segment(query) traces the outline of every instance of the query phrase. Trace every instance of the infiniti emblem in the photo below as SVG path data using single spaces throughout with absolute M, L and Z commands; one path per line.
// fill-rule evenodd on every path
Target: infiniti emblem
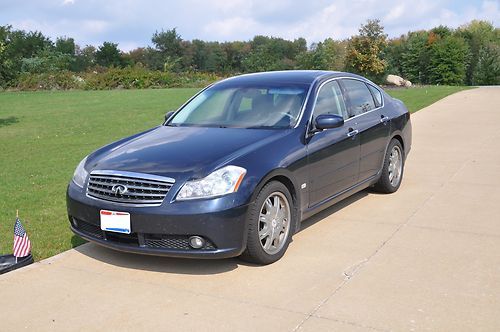
M 111 188 L 112 192 L 116 194 L 117 195 L 121 195 L 125 194 L 128 190 L 128 189 L 125 185 L 117 184 L 119 185 L 115 185 Z

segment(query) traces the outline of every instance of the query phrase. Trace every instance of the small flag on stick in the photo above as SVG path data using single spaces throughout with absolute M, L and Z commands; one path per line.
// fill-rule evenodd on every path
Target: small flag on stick
M 31 250 L 31 243 L 25 230 L 22 225 L 17 212 L 16 214 L 16 220 L 14 230 L 14 235 L 13 254 L 16 258 L 20 257 L 24 257 L 29 255 Z

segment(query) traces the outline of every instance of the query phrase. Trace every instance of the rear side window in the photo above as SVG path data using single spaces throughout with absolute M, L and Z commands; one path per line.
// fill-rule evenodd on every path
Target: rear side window
M 381 107 L 382 105 L 382 95 L 380 91 L 376 88 L 369 84 L 367 85 L 373 96 L 375 103 L 376 107 Z
M 374 99 L 366 84 L 362 81 L 351 79 L 343 79 L 342 82 L 346 90 L 347 94 L 349 98 L 349 116 L 351 117 L 356 116 L 374 109 L 375 107 Z

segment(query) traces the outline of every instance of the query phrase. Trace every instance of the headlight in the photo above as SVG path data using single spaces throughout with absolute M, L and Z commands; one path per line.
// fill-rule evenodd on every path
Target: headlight
M 85 169 L 84 166 L 88 156 L 87 156 L 79 163 L 74 173 L 73 178 L 73 182 L 78 186 L 82 188 L 83 188 L 88 173 Z
M 229 165 L 213 172 L 205 178 L 198 180 L 189 181 L 185 183 L 177 195 L 177 200 L 183 200 L 214 197 L 236 192 L 242 180 L 246 173 L 246 169 L 236 166 Z

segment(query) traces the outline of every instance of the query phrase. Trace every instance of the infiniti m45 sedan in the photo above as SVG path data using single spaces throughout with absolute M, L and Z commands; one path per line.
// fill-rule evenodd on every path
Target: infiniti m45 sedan
M 243 75 L 223 80 L 205 88 L 174 112 L 168 113 L 162 125 L 120 140 L 98 149 L 83 159 L 77 167 L 67 191 L 67 210 L 72 231 L 81 237 L 106 247 L 128 252 L 176 257 L 221 258 L 240 256 L 247 261 L 259 264 L 269 264 L 281 258 L 287 249 L 293 235 L 300 229 L 301 221 L 353 194 L 368 187 L 383 193 L 394 193 L 401 184 L 405 161 L 411 146 L 411 131 L 410 114 L 402 102 L 389 96 L 379 87 L 365 78 L 350 73 L 321 71 L 282 71 Z

